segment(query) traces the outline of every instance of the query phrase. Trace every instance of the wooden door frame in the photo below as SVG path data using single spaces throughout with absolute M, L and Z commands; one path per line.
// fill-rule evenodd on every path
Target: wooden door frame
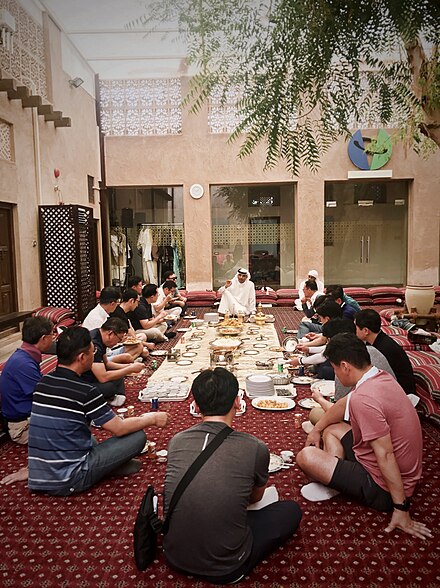
M 12 294 L 13 304 L 13 308 L 12 312 L 18 312 L 18 302 L 17 279 L 17 270 L 15 248 L 14 216 L 14 210 L 17 206 L 15 204 L 0 202 L 0 209 L 8 210 L 8 217 L 10 244 L 11 257 L 12 265 L 11 278 Z

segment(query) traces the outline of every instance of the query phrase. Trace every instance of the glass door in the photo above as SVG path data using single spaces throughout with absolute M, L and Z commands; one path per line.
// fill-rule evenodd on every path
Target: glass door
M 294 281 L 294 185 L 290 184 L 275 185 L 270 183 L 261 185 L 225 185 L 211 186 L 212 241 L 213 247 L 213 286 L 217 288 L 234 275 L 240 266 L 250 269 L 251 277 L 257 287 L 266 286 L 277 288 L 293 287 Z
M 393 285 L 403 285 L 406 281 L 408 186 L 407 181 L 359 182 L 348 181 L 339 183 L 327 183 L 325 189 L 325 282 L 350 286 Z

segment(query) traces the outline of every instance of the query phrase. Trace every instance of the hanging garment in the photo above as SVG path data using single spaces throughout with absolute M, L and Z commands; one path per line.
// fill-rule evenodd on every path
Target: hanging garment
M 151 229 L 145 228 L 140 231 L 137 244 L 138 249 L 142 249 L 142 257 L 143 279 L 148 283 L 157 284 L 157 261 L 153 259 L 152 252 L 153 242 Z
M 121 228 L 118 227 L 112 228 L 110 237 L 111 257 L 111 270 L 112 280 L 118 280 L 121 284 L 124 283 L 126 274 L 126 248 L 127 246 L 126 237 Z

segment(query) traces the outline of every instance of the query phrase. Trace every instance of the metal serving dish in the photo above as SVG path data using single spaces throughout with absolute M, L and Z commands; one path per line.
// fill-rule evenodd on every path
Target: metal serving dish
M 212 341 L 209 344 L 212 349 L 216 349 L 228 351 L 232 351 L 238 348 L 242 343 L 241 339 L 235 338 L 223 337 L 225 338 L 219 338 Z

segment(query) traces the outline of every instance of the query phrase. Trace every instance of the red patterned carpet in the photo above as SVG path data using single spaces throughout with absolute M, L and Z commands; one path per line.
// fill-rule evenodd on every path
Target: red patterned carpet
M 159 491 L 162 487 L 166 465 L 142 456 L 143 468 L 138 474 L 125 478 L 109 479 L 85 494 L 68 498 L 55 498 L 30 494 L 24 482 L 0 488 L 1 545 L 0 584 L 6 587 L 89 587 L 110 588 L 143 587 L 165 588 L 197 586 L 201 588 L 208 585 L 180 575 L 167 568 L 161 555 L 146 572 L 137 572 L 132 555 L 132 531 L 137 509 L 146 486 L 152 482 Z M 423 421 L 424 455 L 424 474 L 413 501 L 412 516 L 425 522 L 434 531 L 434 539 L 424 542 L 399 532 L 389 535 L 384 532 L 389 517 L 339 497 L 320 503 L 309 503 L 300 496 L 300 487 L 307 481 L 297 467 L 275 473 L 269 481 L 277 486 L 281 498 L 294 498 L 304 511 L 300 530 L 292 540 L 256 568 L 239 586 L 255 588 L 265 586 L 274 588 L 304 586 L 309 587 L 410 587 L 438 588 L 440 584 L 438 530 L 440 521 L 439 490 L 440 457 L 439 452 L 440 430 Z M 256 411 L 248 404 L 246 414 L 235 419 L 235 428 L 256 434 L 276 453 L 283 449 L 300 450 L 305 438 L 303 431 L 293 427 L 292 413 L 275 413 Z M 189 414 L 189 399 L 181 403 L 162 403 L 161 408 L 170 411 L 172 424 L 164 431 L 152 429 L 149 435 L 159 449 L 166 448 L 169 439 L 176 431 L 189 427 L 197 421 Z M 7 443 L 0 448 L 0 477 L 26 464 L 26 449 Z M 280 308 L 273 311 L 277 318 L 277 327 L 294 328 L 302 314 Z M 127 387 L 128 404 L 134 404 L 138 415 L 147 407 L 136 400 L 140 382 L 131 382 Z M 306 388 L 299 391 L 299 398 L 308 396 Z M 307 411 L 294 409 L 306 417 Z

